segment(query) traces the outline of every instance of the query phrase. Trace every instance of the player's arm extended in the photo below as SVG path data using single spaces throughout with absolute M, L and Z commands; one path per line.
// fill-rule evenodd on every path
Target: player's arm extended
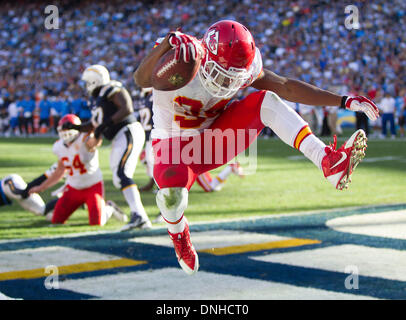
M 171 33 L 168 33 L 162 42 L 152 50 L 149 53 L 141 62 L 137 69 L 135 71 L 133 75 L 134 80 L 137 85 L 144 88 L 148 87 L 152 87 L 151 77 L 154 66 L 156 65 L 160 57 L 172 48 L 169 42 L 169 38 L 171 35 Z
M 267 90 L 272 91 L 282 98 L 289 101 L 314 106 L 340 106 L 343 96 L 324 90 L 312 85 L 299 80 L 296 80 L 280 76 L 271 71 L 264 69 L 259 78 L 253 82 L 251 86 L 260 90 Z
M 359 111 L 363 112 L 372 120 L 376 120 L 379 116 L 379 109 L 372 101 L 365 97 L 361 96 L 350 97 L 348 96 L 341 96 L 331 92 L 324 90 L 312 85 L 299 80 L 296 80 L 280 76 L 268 70 L 264 69 L 260 76 L 252 84 L 253 87 L 260 90 L 267 90 L 272 91 L 284 99 L 293 102 L 315 106 L 336 106 L 353 111 Z
M 62 125 L 62 129 L 64 130 L 68 130 L 72 129 L 77 130 L 81 132 L 90 132 L 94 130 L 95 128 L 92 123 L 93 122 L 90 121 L 77 125 L 70 122 L 66 122 Z
M 120 88 L 122 89 L 118 91 L 112 95 L 109 99 L 116 105 L 118 109 L 110 118 L 113 123 L 118 123 L 125 119 L 127 116 L 134 112 L 134 110 L 132 100 L 130 95 L 126 89 L 124 88 Z
M 115 124 L 119 123 L 132 113 L 134 112 L 132 100 L 130 95 L 125 88 L 121 88 L 121 89 L 114 93 L 108 98 L 113 102 L 116 107 L 117 105 L 117 111 L 110 117 L 104 120 L 100 125 L 95 128 L 94 134 L 96 139 L 100 139 L 102 133 L 108 128 Z
M 65 167 L 62 162 L 62 161 L 58 160 L 58 165 L 54 172 L 43 182 L 40 185 L 32 187 L 29 191 L 29 194 L 38 193 L 40 193 L 53 186 L 59 182 L 63 177 L 65 173 Z

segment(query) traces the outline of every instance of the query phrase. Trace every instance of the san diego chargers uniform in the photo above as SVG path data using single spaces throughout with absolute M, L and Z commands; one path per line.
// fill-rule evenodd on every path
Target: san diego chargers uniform
M 17 174 L 11 174 L 0 180 L 0 206 L 11 205 L 14 200 L 25 209 L 37 215 L 43 215 L 45 211 L 45 204 L 40 195 L 36 194 L 32 194 L 24 198 L 22 196 L 22 191 L 28 186 L 22 178 L 22 177 Z
M 113 183 L 115 187 L 122 190 L 135 184 L 132 178 L 136 168 L 137 160 L 140 154 L 145 141 L 145 134 L 141 125 L 137 120 L 134 114 L 131 114 L 119 123 L 109 126 L 103 133 L 103 137 L 111 141 L 110 165 L 113 175 Z M 112 80 L 106 85 L 102 87 L 96 100 L 92 108 L 92 121 L 96 127 L 104 121 L 110 118 L 117 110 L 117 106 L 109 99 L 116 93 L 124 88 L 120 82 Z
M 61 139 L 55 142 L 53 146 L 53 152 L 64 166 L 66 170 L 66 184 L 62 196 L 56 203 L 52 219 L 52 223 L 64 223 L 75 210 L 85 202 L 89 212 L 89 225 L 99 225 L 102 217 L 102 212 L 104 205 L 103 177 L 99 166 L 98 151 L 89 152 L 86 147 L 86 140 L 89 134 L 81 133 L 68 147 Z
M 151 94 L 147 94 L 141 101 L 140 106 L 138 112 L 139 121 L 144 129 L 146 142 L 145 143 L 145 155 L 142 160 L 146 162 L 145 163 L 147 168 L 147 175 L 152 178 L 153 176 L 153 169 L 154 161 L 153 156 L 152 141 L 150 138 L 152 129 L 154 125 L 152 116 L 153 112 L 153 100 Z

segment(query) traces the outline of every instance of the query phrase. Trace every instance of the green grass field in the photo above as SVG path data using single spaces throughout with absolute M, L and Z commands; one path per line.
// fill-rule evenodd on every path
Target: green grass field
M 324 179 L 323 174 L 297 151 L 275 139 L 264 140 L 260 139 L 258 143 L 258 160 L 256 173 L 241 179 L 235 176 L 230 177 L 222 191 L 214 193 L 205 193 L 196 183 L 191 189 L 188 208 L 186 215 L 191 222 L 266 215 L 272 214 L 332 209 L 347 207 L 400 203 L 406 202 L 406 140 L 381 140 L 369 141 L 366 158 L 358 167 L 354 175 L 349 190 L 337 191 Z M 64 226 L 52 226 L 43 218 L 24 211 L 16 202 L 11 206 L 0 207 L 0 239 L 28 238 L 76 233 L 81 232 L 107 230 L 117 230 L 122 225 L 112 218 L 104 227 L 88 227 L 87 211 L 81 209 L 74 213 Z M 57 159 L 52 153 L 53 139 L 48 138 L 14 139 L 2 139 L 0 141 L 0 178 L 12 173 L 19 173 L 27 182 L 44 172 Z M 110 149 L 108 144 L 104 143 L 100 150 L 100 162 L 104 176 L 106 199 L 114 200 L 129 214 L 129 210 L 121 193 L 113 187 L 108 161 Z M 145 207 L 152 220 L 158 213 L 154 193 L 143 193 L 142 198 Z M 148 181 L 143 165 L 139 163 L 134 178 L 140 187 Z M 42 194 L 44 201 L 50 200 L 50 190 Z M 345 140 L 339 138 L 339 146 Z

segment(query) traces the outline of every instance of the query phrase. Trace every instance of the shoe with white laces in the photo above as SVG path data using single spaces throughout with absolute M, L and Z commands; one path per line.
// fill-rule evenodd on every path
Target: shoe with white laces
M 121 222 L 125 222 L 124 223 L 128 221 L 128 217 L 127 216 L 118 206 L 114 201 L 108 200 L 107 202 L 106 200 L 106 205 L 107 205 L 113 208 L 112 214 L 115 219 Z
M 119 230 L 122 231 L 126 231 L 137 228 L 140 229 L 151 229 L 152 227 L 151 221 L 148 219 L 146 220 L 142 218 L 139 214 L 135 212 L 131 212 L 130 222 L 128 223 Z
M 191 242 L 190 237 L 189 226 L 186 220 L 186 225 L 184 231 L 180 233 L 173 234 L 168 231 L 170 237 L 173 242 L 177 258 L 179 263 L 182 268 L 188 275 L 192 275 L 198 271 L 199 265 L 198 256 L 196 251 Z
M 367 138 L 365 132 L 361 129 L 355 132 L 337 151 L 336 148 L 337 139 L 335 135 L 333 145 L 327 146 L 325 149 L 326 155 L 323 159 L 321 164 L 324 175 L 329 182 L 337 189 L 340 190 L 347 189 L 349 184 L 351 181 L 351 176 L 356 167 L 365 156 L 365 152 L 367 145 Z

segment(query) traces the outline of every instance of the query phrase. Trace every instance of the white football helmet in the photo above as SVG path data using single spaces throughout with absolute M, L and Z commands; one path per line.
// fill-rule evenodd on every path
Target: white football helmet
M 21 190 L 25 190 L 27 186 L 27 185 L 20 175 L 16 174 L 10 174 L 1 180 L 1 186 L 4 192 L 4 193 L 9 199 L 20 200 L 22 199 L 22 196 L 20 192 L 17 191 Z
M 101 86 L 103 86 L 110 82 L 110 77 L 109 72 L 105 66 L 99 65 L 95 64 L 97 65 L 92 65 L 86 68 L 83 73 L 81 78 L 84 82 L 85 80 L 86 88 L 87 92 L 91 95 L 95 89 Z
M 18 192 L 18 190 L 23 190 L 28 186 L 22 178 L 22 177 L 17 174 L 12 174 L 7 176 L 1 180 L 2 188 L 5 194 L 8 198 L 16 200 L 23 208 L 37 215 L 42 216 L 45 210 L 45 204 L 43 200 L 40 195 L 36 194 L 31 194 L 25 199 L 22 198 L 21 193 Z

